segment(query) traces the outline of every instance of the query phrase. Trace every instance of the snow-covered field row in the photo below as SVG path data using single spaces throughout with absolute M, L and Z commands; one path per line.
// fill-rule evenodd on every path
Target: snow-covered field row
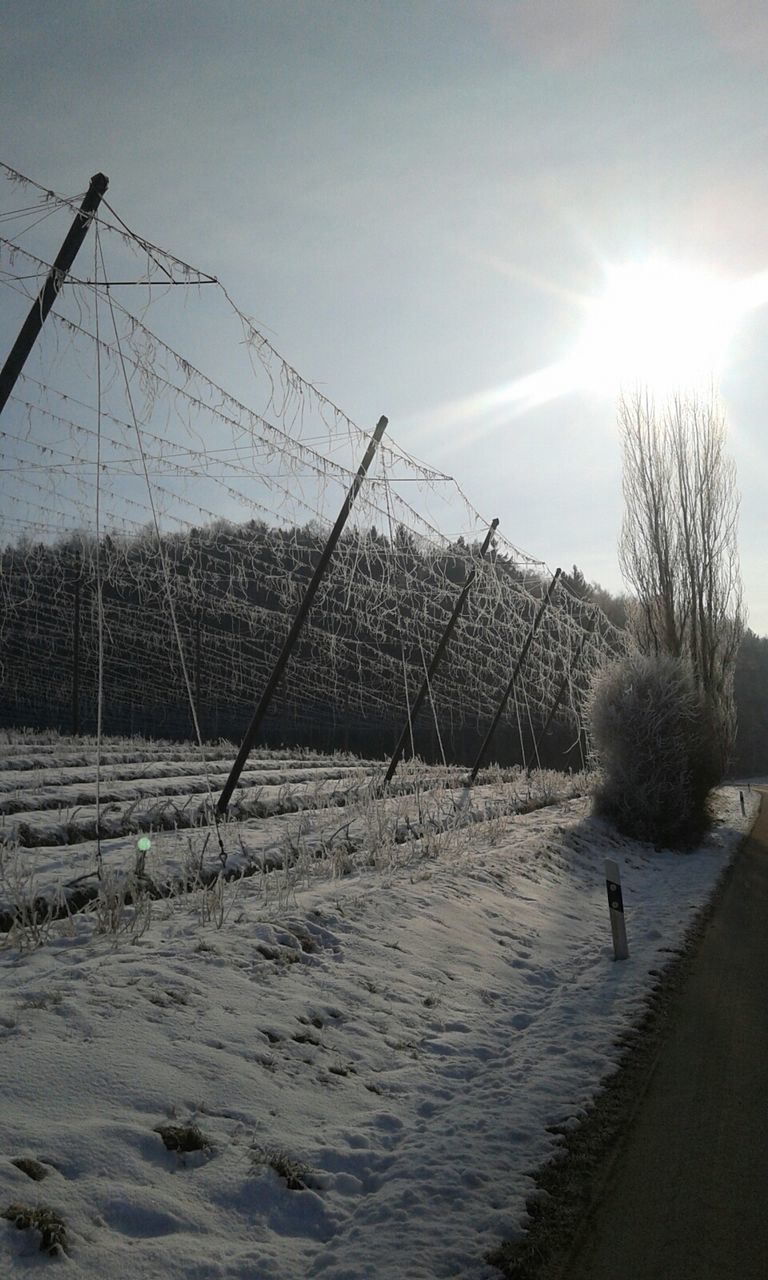
M 77 741 L 77 745 L 32 744 L 27 736 L 20 745 L 0 745 L 0 771 L 30 771 L 54 767 L 80 766 L 93 769 L 96 759 L 96 747 L 84 741 L 71 739 L 70 743 Z M 143 742 L 138 746 L 131 746 L 132 739 L 123 739 L 120 744 L 105 742 L 99 754 L 103 764 L 146 763 L 151 761 L 190 760 L 199 764 L 200 754 L 191 744 L 159 746 Z M 206 744 L 206 756 L 210 759 L 226 759 L 232 756 L 232 745 Z
M 102 779 L 99 790 L 101 803 L 117 803 L 156 797 L 177 796 L 181 804 L 187 804 L 192 796 L 211 791 L 216 797 L 226 777 L 224 772 L 216 774 L 207 770 L 204 775 L 198 767 L 197 775 L 177 773 L 175 761 L 163 775 L 111 781 Z M 87 782 L 71 782 L 62 776 L 61 781 L 24 788 L 18 782 L 12 794 L 0 795 L 0 816 L 35 812 L 50 809 L 67 810 L 96 803 L 96 781 L 93 773 Z M 269 768 L 244 770 L 238 784 L 244 790 L 262 786 L 299 788 L 315 782 L 338 781 L 348 778 L 360 780 L 370 774 L 358 766 L 337 766 L 332 768 L 294 769 L 289 770 Z
M 50 810 L 16 819 L 26 843 L 0 844 L 0 919 L 6 929 L 13 914 L 39 900 L 56 903 L 96 888 L 98 865 L 106 876 L 118 878 L 133 893 L 137 866 L 141 866 L 141 885 L 155 893 L 206 882 L 222 871 L 228 877 L 286 870 L 294 882 L 321 874 L 335 875 L 368 865 L 383 867 L 409 860 L 413 843 L 426 847 L 442 831 L 458 833 L 465 827 L 582 793 L 584 781 L 577 777 L 544 774 L 518 778 L 517 785 L 484 784 L 469 791 L 439 785 L 430 789 L 406 780 L 399 791 L 383 796 L 371 789 L 370 780 L 338 789 L 334 783 L 272 787 L 243 791 L 236 809 L 242 816 L 254 811 L 258 817 L 243 816 L 212 826 L 199 806 L 202 822 L 193 826 L 195 811 L 187 810 L 132 807 L 131 811 L 104 806 L 100 816 L 101 839 L 95 840 L 96 809 L 79 809 L 65 830 Z M 136 833 L 151 831 L 149 851 L 141 853 Z M 31 839 L 21 824 L 32 817 L 39 823 Z M 112 821 L 119 834 L 108 835 Z
M 189 778 L 209 777 L 220 785 L 229 773 L 236 749 L 231 746 L 229 756 L 224 760 L 207 760 L 203 766 L 199 757 L 194 761 L 176 759 L 141 761 L 125 764 L 102 764 L 99 773 L 102 785 L 120 782 L 140 782 L 168 777 Z M 96 772 L 95 762 L 89 761 L 87 765 L 48 767 L 37 770 L 32 778 L 29 771 L 6 769 L 0 772 L 0 797 L 18 795 L 26 797 L 45 788 L 69 786 L 75 784 L 93 786 Z M 271 775 L 269 780 L 273 782 L 276 771 L 290 778 L 301 772 L 308 776 L 318 770 L 332 768 L 342 771 L 361 767 L 361 761 L 323 757 L 313 761 L 298 759 L 278 761 L 252 759 L 245 773 L 263 773 Z
M 219 831 L 226 856 L 222 861 L 218 840 L 210 826 L 152 831 L 150 852 L 141 860 L 147 883 L 160 886 L 206 879 L 223 868 L 227 876 L 289 867 L 301 877 L 308 864 L 322 862 L 331 874 L 360 865 L 383 864 L 411 856 L 397 846 L 427 839 L 448 828 L 456 832 L 470 824 L 489 821 L 527 803 L 528 791 L 522 794 L 509 789 L 500 794 L 498 786 L 484 786 L 468 794 L 441 788 L 374 799 L 366 787 L 356 802 L 349 791 L 343 792 L 344 807 L 295 807 L 258 818 L 248 818 L 222 824 Z M 89 877 L 95 882 L 98 854 L 105 872 L 128 876 L 136 867 L 138 850 L 135 834 L 123 834 L 116 837 L 78 841 L 63 848 L 59 842 L 17 849 L 15 862 L 6 854 L 5 875 L 0 864 L 0 910 L 11 911 L 19 882 L 28 879 L 27 897 L 42 897 L 55 902 L 68 887 Z M 280 794 L 270 797 L 279 808 Z M 260 803 L 266 807 L 271 799 L 267 795 Z
M 76 739 L 59 735 L 34 734 L 30 732 L 5 731 L 0 742 L 0 776 L 5 770 L 22 771 L 80 766 L 94 769 L 97 756 L 96 739 L 84 737 Z M 200 767 L 200 749 L 194 742 L 174 743 L 134 738 L 103 739 L 97 752 L 104 765 L 180 761 L 189 761 Z M 309 750 L 256 748 L 251 758 L 272 763 L 279 761 L 288 768 L 295 762 L 308 766 L 313 762 L 327 763 L 329 757 Z M 231 742 L 204 743 L 206 761 L 231 761 L 235 753 Z M 356 758 L 347 753 L 337 752 L 332 757 L 335 762 L 354 763 Z
M 135 739 L 103 740 L 98 750 L 95 741 L 23 734 L 0 745 L 3 758 L 0 773 L 0 848 L 75 845 L 85 840 L 170 829 L 185 829 L 208 821 L 211 809 L 237 753 L 232 743 L 204 744 L 202 753 L 196 743 L 162 744 Z M 380 767 L 344 754 L 325 756 L 310 752 L 254 750 L 229 808 L 233 814 L 262 816 L 337 803 L 336 792 L 353 792 Z M 100 786 L 97 811 L 97 773 Z
M 129 912 L 110 929 L 103 915 L 82 914 L 52 925 L 35 951 L 10 934 L 0 955 L 0 1212 L 16 1205 L 14 1221 L 0 1216 L 0 1274 L 31 1274 L 40 1268 L 41 1224 L 64 1251 L 63 1265 L 82 1280 L 123 1273 L 135 1280 L 297 1280 L 493 1280 L 486 1252 L 524 1228 L 535 1169 L 558 1150 L 563 1129 L 573 1126 L 620 1054 L 617 1041 L 638 1019 L 647 993 L 730 860 L 758 802 L 749 791 L 742 817 L 737 788 L 718 792 L 716 825 L 700 850 L 683 855 L 625 841 L 591 815 L 585 798 L 444 832 L 409 846 L 406 857 L 321 865 L 310 859 L 267 896 L 259 876 L 221 885 L 220 911 L 196 895 L 161 902 L 133 929 Z M 606 855 L 621 864 L 630 959 L 614 963 L 603 876 Z M 236 823 L 246 840 L 266 824 Z
M 580 776 L 488 770 L 480 777 L 490 779 L 468 792 L 457 785 L 461 770 L 415 763 L 403 766 L 385 796 L 377 785 L 383 765 L 370 762 L 341 763 L 337 758 L 263 754 L 246 769 L 229 807 L 228 821 L 212 826 L 212 809 L 230 760 L 221 763 L 216 781 L 212 769 L 179 762 L 178 751 L 164 763 L 150 759 L 151 776 L 109 779 L 100 766 L 100 803 L 95 803 L 95 747 L 90 747 L 93 764 L 90 780 L 73 782 L 68 765 L 27 772 L 8 769 L 3 778 L 14 787 L 0 797 L 0 910 L 6 922 L 16 903 L 60 899 L 95 873 L 99 857 L 104 870 L 129 877 L 137 867 L 137 835 L 148 834 L 152 851 L 139 860 L 146 882 L 155 887 L 209 877 L 222 869 L 229 875 L 301 864 L 302 860 L 380 861 L 382 850 L 411 839 L 423 839 L 449 826 L 458 828 L 499 813 L 528 808 L 582 793 L 585 783 Z M 58 752 L 66 758 L 68 745 L 61 741 Z
M 34 847 L 42 845 L 71 845 L 98 835 L 107 836 L 162 830 L 183 830 L 206 822 L 212 806 L 207 786 L 191 791 L 185 781 L 184 790 L 174 789 L 160 796 L 139 794 L 135 799 L 109 802 L 105 796 L 102 804 L 56 804 L 55 800 L 44 808 L 10 815 L 0 815 L 0 847 Z M 247 787 L 239 791 L 230 808 L 238 814 L 260 816 L 330 805 L 338 791 L 343 799 L 353 791 L 354 785 L 350 780 L 343 781 L 337 776 L 302 782 L 281 781 L 268 786 Z

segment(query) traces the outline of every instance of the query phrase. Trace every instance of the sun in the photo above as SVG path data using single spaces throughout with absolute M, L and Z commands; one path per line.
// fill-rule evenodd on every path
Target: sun
M 737 346 L 738 331 L 752 313 L 768 307 L 768 269 L 740 279 L 729 278 L 718 270 L 658 257 L 605 265 L 602 291 L 596 296 L 575 295 L 545 281 L 543 286 L 578 309 L 582 324 L 573 344 L 554 362 L 472 395 L 433 406 L 411 421 L 419 435 L 440 435 L 444 451 L 458 450 L 507 424 L 510 420 L 566 396 L 582 393 L 615 399 L 618 394 L 644 388 L 660 400 L 676 394 L 716 391 Z
M 641 384 L 657 395 L 689 390 L 716 383 L 723 373 L 734 334 L 745 311 L 744 300 L 737 286 L 713 271 L 658 259 L 605 267 L 605 287 L 601 296 L 584 301 L 587 322 L 568 362 L 576 379 L 583 388 L 609 394 Z

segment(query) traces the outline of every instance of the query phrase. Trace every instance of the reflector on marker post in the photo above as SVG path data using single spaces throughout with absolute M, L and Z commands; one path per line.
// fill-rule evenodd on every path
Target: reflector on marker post
M 628 958 L 629 954 L 626 931 L 619 865 L 614 860 L 606 859 L 605 864 L 606 883 L 608 898 L 615 960 Z

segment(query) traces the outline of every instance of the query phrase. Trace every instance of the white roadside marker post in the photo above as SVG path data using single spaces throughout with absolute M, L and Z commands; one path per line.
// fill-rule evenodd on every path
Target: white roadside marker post
M 627 941 L 619 865 L 613 860 L 605 859 L 605 866 L 606 882 L 615 960 L 628 959 L 629 953 Z

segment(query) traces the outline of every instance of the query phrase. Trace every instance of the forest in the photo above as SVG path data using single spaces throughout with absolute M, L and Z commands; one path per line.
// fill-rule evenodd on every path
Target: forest
M 255 521 L 237 525 L 221 521 L 178 535 L 164 535 L 160 550 L 154 533 L 128 537 L 75 535 L 52 545 L 21 539 L 1 556 L 3 723 L 92 734 L 101 700 L 103 732 L 186 738 L 194 735 L 193 704 L 203 738 L 241 738 L 325 543 L 325 531 L 317 524 L 279 528 Z M 339 543 L 262 731 L 264 745 L 299 745 L 327 751 L 337 748 L 379 758 L 391 751 L 464 584 L 472 586 L 408 748 L 427 760 L 472 762 L 548 587 L 550 577 L 492 547 L 484 559 L 481 546 L 459 538 L 439 552 L 399 526 L 390 540 L 373 528 L 347 530 Z M 591 602 L 572 592 L 565 574 L 527 659 L 524 676 L 495 739 L 493 757 L 504 763 L 536 761 L 581 768 L 584 748 L 575 711 L 584 697 L 588 667 L 607 646 L 621 646 L 621 636 Z M 541 736 L 558 688 L 563 696 L 545 738 Z
M 184 534 L 164 536 L 160 552 L 153 532 L 131 537 L 76 535 L 50 545 L 22 538 L 0 555 L 2 725 L 94 733 L 101 688 L 102 732 L 176 738 L 194 737 L 193 705 L 203 738 L 241 738 L 325 542 L 320 525 L 279 528 L 255 520 L 240 525 L 219 521 Z M 372 528 L 348 530 L 342 538 L 260 737 L 265 745 L 350 750 L 375 759 L 390 754 L 463 583 L 478 575 L 408 747 L 428 761 L 472 763 L 550 580 L 492 548 L 487 559 L 460 538 L 438 554 L 400 527 L 392 540 Z M 497 762 L 581 769 L 588 749 L 579 725 L 590 670 L 602 656 L 621 650 L 628 601 L 588 582 L 576 566 L 561 576 L 557 595 L 493 745 Z M 768 774 L 768 641 L 747 631 L 735 671 L 739 724 L 733 774 Z M 562 689 L 561 701 L 550 721 L 555 695 Z

